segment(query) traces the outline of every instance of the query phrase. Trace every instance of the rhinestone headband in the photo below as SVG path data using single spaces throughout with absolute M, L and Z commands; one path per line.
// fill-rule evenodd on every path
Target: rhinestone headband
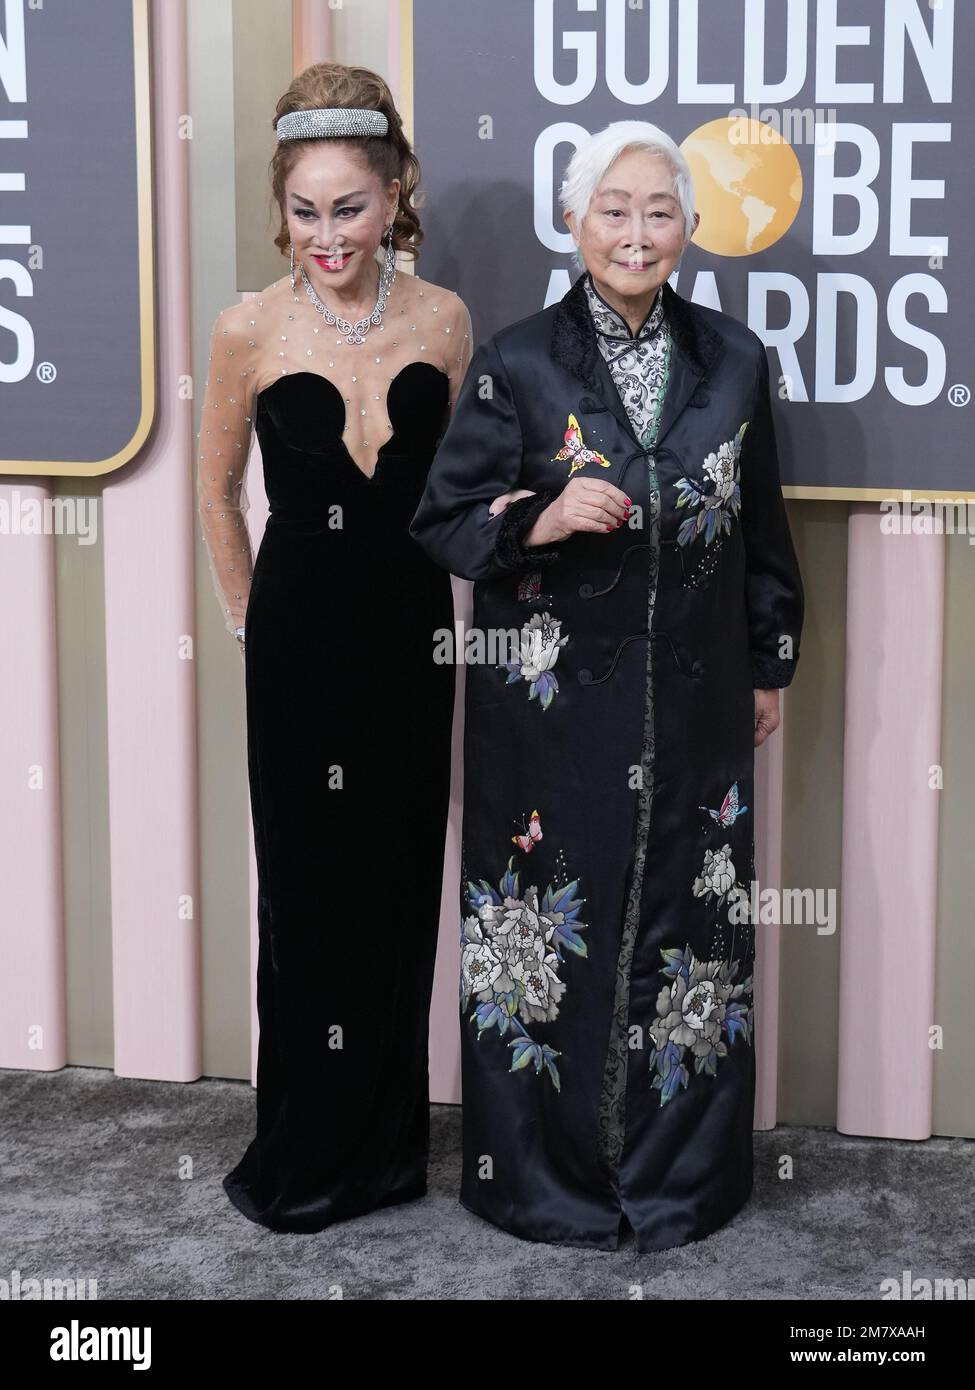
M 318 108 L 298 110 L 288 113 L 279 119 L 275 128 L 278 141 L 293 139 L 339 137 L 382 136 L 388 132 L 388 119 L 382 111 L 366 108 Z

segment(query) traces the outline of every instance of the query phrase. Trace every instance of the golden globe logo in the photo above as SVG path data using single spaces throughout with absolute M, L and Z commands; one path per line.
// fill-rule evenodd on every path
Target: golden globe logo
M 784 394 L 793 401 L 852 402 L 865 398 L 881 378 L 890 395 L 905 405 L 924 405 L 940 397 L 946 383 L 947 363 L 943 340 L 917 320 L 927 314 L 947 313 L 947 293 L 938 275 L 949 239 L 911 235 L 914 201 L 944 199 L 944 182 L 914 179 L 915 142 L 950 139 L 950 124 L 895 123 L 890 134 L 889 229 L 881 254 L 892 269 L 898 264 L 887 257 L 916 255 L 926 267 L 896 277 L 880 302 L 880 277 L 857 274 L 852 270 L 828 270 L 802 276 L 775 269 L 748 272 L 748 323 L 780 357 Z M 835 121 L 814 123 L 810 179 L 806 182 L 794 148 L 775 128 L 740 111 L 698 127 L 680 144 L 691 169 L 701 221 L 692 242 L 712 255 L 739 259 L 768 251 L 786 236 L 798 216 L 808 186 L 813 202 L 811 216 L 812 256 L 853 257 L 874 248 L 883 231 L 875 183 L 879 173 L 880 145 L 875 133 L 861 125 Z M 884 313 L 891 337 L 923 353 L 927 362 L 920 381 L 909 382 L 903 366 L 878 361 L 879 324 Z M 713 271 L 700 270 L 686 296 L 721 309 Z M 798 347 L 812 327 L 816 336 L 813 390 L 800 365 Z M 853 231 L 838 233 L 833 223 L 838 199 L 846 198 L 855 210 Z M 853 144 L 860 160 L 854 174 L 837 174 L 837 149 Z M 853 375 L 841 381 L 837 356 L 841 339 L 853 349 Z M 770 326 L 770 297 L 777 296 L 776 327 Z M 907 312 L 912 297 L 923 303 Z
M 800 209 L 803 191 L 803 175 L 793 147 L 774 128 L 748 118 L 733 117 L 712 121 L 698 128 L 680 144 L 691 169 L 701 223 L 692 241 L 711 254 L 726 256 L 749 256 L 768 249 L 788 233 Z

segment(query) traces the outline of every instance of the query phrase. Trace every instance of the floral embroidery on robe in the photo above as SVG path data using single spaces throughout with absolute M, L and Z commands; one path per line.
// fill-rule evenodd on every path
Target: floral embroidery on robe
M 653 1044 L 649 1065 L 653 1087 L 659 1090 L 661 1107 L 673 1098 L 680 1088 L 686 1089 L 691 1078 L 687 1063 L 693 1058 L 695 1074 L 716 1075 L 718 1064 L 738 1038 L 751 1045 L 753 1020 L 751 975 L 739 982 L 740 961 L 698 961 L 688 945 L 682 950 L 660 950 L 665 963 L 662 973 L 673 982 L 661 988 L 656 1005 L 657 1017 L 649 1030 Z
M 515 1034 L 508 1045 L 512 1050 L 511 1073 L 533 1064 L 538 1075 L 544 1066 L 557 1091 L 561 1089 L 556 1059 L 561 1053 L 533 1038 L 524 1025 L 543 1024 L 555 1020 L 566 985 L 559 975 L 566 951 L 585 958 L 589 953 L 580 933 L 587 927 L 577 916 L 585 898 L 576 898 L 577 880 L 558 886 L 548 885 L 539 903 L 537 885 L 527 887 L 523 896 L 520 889 L 520 871 L 512 873 L 513 855 L 496 890 L 485 881 L 467 883 L 467 896 L 472 912 L 463 923 L 461 942 L 461 1008 L 466 1009 L 472 996 L 477 1002 L 469 1021 L 476 1022 L 478 1039 L 495 1026 L 500 1035 Z
M 568 635 L 561 637 L 561 621 L 544 612 L 534 614 L 522 628 L 521 632 L 519 657 L 500 668 L 508 670 L 507 685 L 521 679 L 529 682 L 529 700 L 538 699 L 542 710 L 548 709 L 559 688 L 553 669 L 557 660 L 559 651 L 568 641 Z
M 738 515 L 740 508 L 740 484 L 738 464 L 743 438 L 749 422 L 745 421 L 734 439 L 721 444 L 716 452 L 708 454 L 702 466 L 707 481 L 704 487 L 694 480 L 683 476 L 675 485 L 679 494 L 676 503 L 677 508 L 689 508 L 693 514 L 685 518 L 678 531 L 678 543 L 686 546 L 703 533 L 707 546 L 722 532 L 731 533 L 732 515 Z

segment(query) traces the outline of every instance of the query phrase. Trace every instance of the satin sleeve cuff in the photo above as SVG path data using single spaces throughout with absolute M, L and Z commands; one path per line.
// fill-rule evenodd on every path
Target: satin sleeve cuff
M 495 542 L 494 558 L 498 566 L 508 572 L 519 571 L 553 563 L 559 558 L 560 550 L 558 543 L 544 546 L 525 546 L 522 539 L 529 533 L 538 517 L 555 498 L 556 494 L 548 492 L 539 492 L 511 503 L 505 508 L 500 517 Z
M 752 683 L 754 689 L 766 689 L 783 688 L 791 684 L 797 665 L 797 660 L 784 660 L 753 651 L 751 657 Z

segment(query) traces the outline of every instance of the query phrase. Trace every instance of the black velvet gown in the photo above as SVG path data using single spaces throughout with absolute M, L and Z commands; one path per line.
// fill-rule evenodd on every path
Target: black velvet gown
M 343 441 L 345 406 L 337 386 L 315 371 L 291 371 L 257 393 L 253 408 L 271 514 L 255 561 L 245 626 L 248 761 L 259 884 L 257 1133 L 239 1163 L 223 1180 L 227 1195 L 248 1218 L 277 1231 L 307 1231 L 425 1194 L 428 1147 L 428 1017 L 437 942 L 448 798 L 455 667 L 433 661 L 434 632 L 454 624 L 450 578 L 408 534 L 447 415 L 448 376 L 429 361 L 404 365 L 389 385 L 386 403 L 392 432 L 370 477 L 354 462 Z

